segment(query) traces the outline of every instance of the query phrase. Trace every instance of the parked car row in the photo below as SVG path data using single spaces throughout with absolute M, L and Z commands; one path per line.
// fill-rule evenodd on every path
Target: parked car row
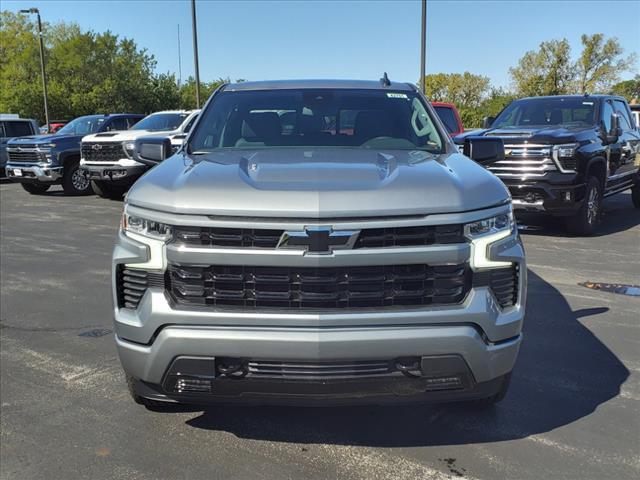
M 27 135 L 16 135 L 3 146 L 3 158 L 6 150 L 6 175 L 11 181 L 19 182 L 26 191 L 33 194 L 45 193 L 52 185 L 61 184 L 66 195 L 82 195 L 94 193 L 108 198 L 121 197 L 129 187 L 148 167 L 131 159 L 126 140 L 130 141 L 142 135 L 159 135 L 171 137 L 176 150 L 197 116 L 197 111 L 170 111 L 155 113 L 148 116 L 126 113 L 81 116 L 66 124 L 54 134 L 36 135 L 37 127 L 24 120 L 21 131 L 15 131 Z
M 430 103 L 440 121 L 461 151 L 471 137 L 500 138 L 504 144 L 504 156 L 482 162 L 484 166 L 498 176 L 509 188 L 516 212 L 539 212 L 567 218 L 567 227 L 576 234 L 592 234 L 601 222 L 601 203 L 603 198 L 631 188 L 634 205 L 640 206 L 638 179 L 640 140 L 639 121 L 640 105 L 629 105 L 623 97 L 602 95 L 523 98 L 512 102 L 496 118 L 486 117 L 483 129 L 465 132 L 460 116 L 454 105 L 440 102 Z M 75 195 L 94 193 L 106 198 L 120 198 L 139 177 L 156 162 L 134 157 L 136 139 L 143 137 L 169 138 L 164 150 L 174 154 L 191 129 L 200 111 L 159 111 L 146 117 L 136 114 L 91 115 L 78 118 L 67 124 L 54 134 L 33 136 L 37 129 L 34 121 L 2 116 L 2 165 L 11 180 L 19 182 L 30 193 L 43 193 L 55 184 L 62 184 L 65 193 Z M 300 127 L 292 125 L 293 111 L 278 111 L 280 129 L 289 133 L 295 128 L 310 129 L 309 119 Z M 339 133 L 353 133 L 355 119 L 353 112 L 344 112 Z M 322 134 L 336 134 L 335 125 L 330 122 L 323 126 Z M 22 137 L 7 141 L 6 137 Z

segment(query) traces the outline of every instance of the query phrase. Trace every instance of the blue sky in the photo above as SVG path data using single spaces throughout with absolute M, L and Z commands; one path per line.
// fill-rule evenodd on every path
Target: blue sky
M 227 1 L 197 0 L 201 80 L 211 80 L 219 76 L 252 80 L 286 78 L 351 78 L 378 79 L 385 70 L 391 79 L 416 82 L 419 77 L 420 1 Z M 640 52 L 640 0 L 614 1 L 441 1 L 428 0 L 427 73 L 468 71 L 489 76 L 495 85 L 509 86 L 508 69 L 528 50 L 535 49 L 542 40 L 567 37 L 576 56 L 580 50 L 580 34 L 599 33 L 618 37 L 627 53 Z M 177 28 L 180 23 L 183 79 L 193 73 L 190 2 L 182 0 L 146 1 L 110 1 L 2 0 L 1 9 L 14 10 L 38 6 L 44 20 L 52 22 L 63 20 L 77 22 L 83 28 L 100 32 L 108 29 L 117 34 L 132 38 L 156 57 L 159 72 L 178 72 Z M 631 78 L 634 72 L 624 72 L 623 79 Z

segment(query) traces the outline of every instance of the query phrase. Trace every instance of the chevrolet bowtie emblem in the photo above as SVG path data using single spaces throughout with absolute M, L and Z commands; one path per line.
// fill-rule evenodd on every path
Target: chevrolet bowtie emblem
M 360 232 L 359 230 L 339 230 L 335 231 L 328 227 L 306 227 L 304 231 L 285 231 L 280 238 L 277 248 L 282 248 L 299 249 L 304 250 L 308 253 L 323 254 L 330 254 L 333 250 L 340 249 L 349 249 L 353 248 Z
M 90 147 L 94 150 L 100 150 L 102 149 L 102 145 L 100 144 L 95 144 Z

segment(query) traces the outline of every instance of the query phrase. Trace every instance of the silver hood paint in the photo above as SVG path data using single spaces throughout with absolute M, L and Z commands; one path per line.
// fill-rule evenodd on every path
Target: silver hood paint
M 491 207 L 509 201 L 509 192 L 500 180 L 478 164 L 458 153 L 436 155 L 420 151 L 392 150 L 379 151 L 357 148 L 273 148 L 261 150 L 230 150 L 197 155 L 177 154 L 146 173 L 129 191 L 126 202 L 136 206 L 174 213 L 226 216 L 312 218 L 379 217 L 461 212 Z

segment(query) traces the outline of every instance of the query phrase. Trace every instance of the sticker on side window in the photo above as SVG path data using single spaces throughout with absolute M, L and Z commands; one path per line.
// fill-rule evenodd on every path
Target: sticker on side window
M 402 93 L 395 93 L 391 92 L 386 94 L 388 98 L 393 98 L 408 99 L 408 97 L 406 94 Z

